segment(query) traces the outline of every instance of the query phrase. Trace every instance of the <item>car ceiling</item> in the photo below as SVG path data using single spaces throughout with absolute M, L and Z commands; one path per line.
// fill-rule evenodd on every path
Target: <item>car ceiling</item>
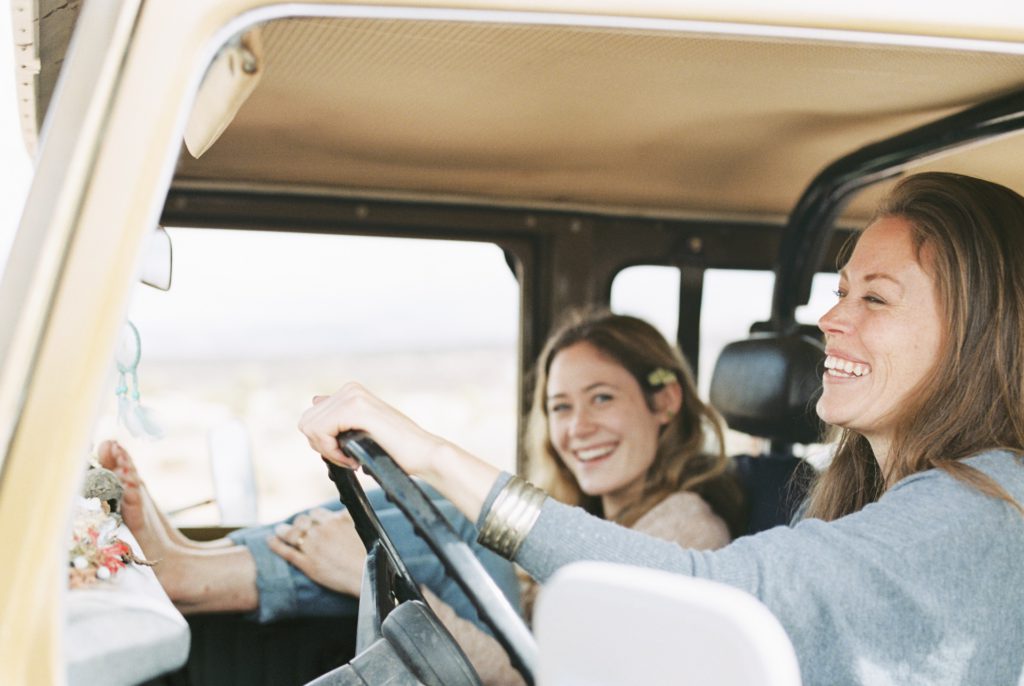
M 795 36 L 740 36 L 706 31 L 390 19 L 282 19 L 261 26 L 262 60 L 260 81 L 222 135 L 198 160 L 183 147 L 174 178 L 175 186 L 280 189 L 402 199 L 441 199 L 520 206 L 548 206 L 642 215 L 772 218 L 786 217 L 808 182 L 828 163 L 849 151 L 1002 94 L 1024 89 L 1024 54 L 999 53 L 976 43 L 972 49 L 866 42 Z M 1024 135 L 952 154 L 925 166 L 984 176 L 1024 191 Z M 879 191 L 875 189 L 854 201 L 846 217 L 862 219 Z

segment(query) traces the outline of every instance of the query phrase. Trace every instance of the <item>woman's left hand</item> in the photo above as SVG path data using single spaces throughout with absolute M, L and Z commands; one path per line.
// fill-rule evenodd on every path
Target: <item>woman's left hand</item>
M 348 595 L 359 596 L 366 553 L 365 548 L 355 529 L 351 515 L 346 510 L 335 512 L 322 508 L 316 508 L 308 513 L 296 516 L 292 524 L 279 524 L 275 531 L 276 535 L 269 537 L 268 544 L 271 550 L 296 567 L 316 582 L 332 590 Z

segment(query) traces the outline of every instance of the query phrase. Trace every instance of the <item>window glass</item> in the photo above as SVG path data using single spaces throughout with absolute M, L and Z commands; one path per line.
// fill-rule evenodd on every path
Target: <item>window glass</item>
M 635 316 L 644 319 L 653 325 L 671 342 L 677 341 L 680 279 L 680 270 L 675 267 L 641 265 L 623 269 L 614 278 L 611 289 L 610 306 L 613 312 Z
M 755 322 L 764 321 L 770 317 L 774 283 L 774 273 L 767 271 L 709 269 L 705 272 L 701 316 L 700 376 L 699 383 L 701 396 L 708 397 L 713 369 L 722 348 L 729 343 L 747 338 L 751 327 Z M 839 277 L 832 273 L 820 273 L 815 275 L 808 304 L 797 309 L 796 315 L 799 322 L 813 324 L 835 303 L 835 291 Z M 764 452 L 767 448 L 764 442 L 730 430 L 727 437 L 727 449 L 731 454 Z M 807 446 L 805 451 L 809 458 L 821 454 L 823 446 Z
M 837 273 L 819 273 L 814 276 L 809 300 L 807 304 L 797 308 L 796 315 L 797 320 L 802 323 L 817 324 L 818 320 L 838 301 L 835 293 L 838 288 L 839 277 Z
M 767 271 L 709 269 L 705 271 L 701 316 L 700 376 L 702 392 L 706 395 L 714 365 L 722 348 L 727 344 L 747 337 L 751 326 L 756 322 L 769 320 L 774 284 L 774 273 Z M 834 273 L 819 273 L 814 276 L 808 304 L 798 307 L 796 313 L 797 322 L 815 325 L 820 317 L 835 304 L 838 275 Z
M 774 274 L 768 271 L 709 269 L 705 271 L 701 311 L 700 372 L 700 388 L 703 396 L 707 397 L 714 366 L 722 349 L 731 342 L 748 338 L 751 325 L 770 318 Z
M 802 323 L 816 323 L 837 301 L 836 291 L 838 287 L 838 273 L 819 273 L 814 276 L 808 304 L 798 308 L 796 314 L 798 321 Z M 811 444 L 794 451 L 803 456 L 814 466 L 819 469 L 823 469 L 831 458 L 831 446 L 827 444 Z
M 131 449 L 155 499 L 166 510 L 186 509 L 174 520 L 179 525 L 251 523 L 247 521 L 221 521 L 218 504 L 189 507 L 219 496 L 222 507 L 233 499 L 230 490 L 245 482 L 249 453 L 258 499 L 258 521 L 270 521 L 338 496 L 323 467 L 295 426 L 314 394 L 329 394 L 349 380 L 359 381 L 430 430 L 451 439 L 502 468 L 514 470 L 516 453 L 518 286 L 498 247 L 480 243 L 173 228 L 174 274 L 170 292 L 140 287 L 128 314 L 143 338 L 139 376 L 142 405 L 150 407 L 166 436 L 153 442 L 134 438 L 117 423 L 114 397 L 97 431 L 97 439 L 115 436 Z M 211 473 L 226 466 L 228 478 L 214 481 Z

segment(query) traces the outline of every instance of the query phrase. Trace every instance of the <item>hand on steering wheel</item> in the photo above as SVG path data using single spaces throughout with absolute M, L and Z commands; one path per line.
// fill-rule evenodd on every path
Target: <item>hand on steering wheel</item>
M 387 453 L 363 432 L 349 432 L 337 438 L 338 446 L 349 458 L 357 461 L 381 486 L 387 495 L 409 519 L 417 532 L 436 554 L 448 573 L 462 589 L 508 653 L 511 661 L 528 683 L 532 683 L 537 649 L 532 635 L 519 615 L 498 588 L 471 550 L 418 486 L 395 462 Z M 399 553 L 376 518 L 355 478 L 350 471 L 328 462 L 329 472 L 353 518 L 357 530 L 368 550 L 379 547 L 394 564 L 394 574 L 376 575 L 378 584 L 384 584 L 384 588 L 370 589 L 377 606 L 387 609 L 383 596 L 395 596 L 399 601 L 418 598 L 419 592 L 415 582 L 408 573 Z

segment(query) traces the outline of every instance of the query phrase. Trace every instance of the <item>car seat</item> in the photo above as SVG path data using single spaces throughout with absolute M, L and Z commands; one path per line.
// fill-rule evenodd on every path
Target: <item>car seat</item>
M 715 365 L 710 388 L 710 402 L 720 412 L 731 429 L 770 440 L 770 451 L 760 455 L 734 455 L 736 475 L 747 495 L 749 508 L 747 534 L 789 523 L 805 496 L 814 472 L 809 464 L 794 454 L 793 445 L 815 443 L 821 441 L 822 425 L 815 412 L 815 403 L 820 393 L 825 348 L 818 340 L 800 331 L 793 334 L 755 333 L 748 339 L 729 344 L 722 351 Z

